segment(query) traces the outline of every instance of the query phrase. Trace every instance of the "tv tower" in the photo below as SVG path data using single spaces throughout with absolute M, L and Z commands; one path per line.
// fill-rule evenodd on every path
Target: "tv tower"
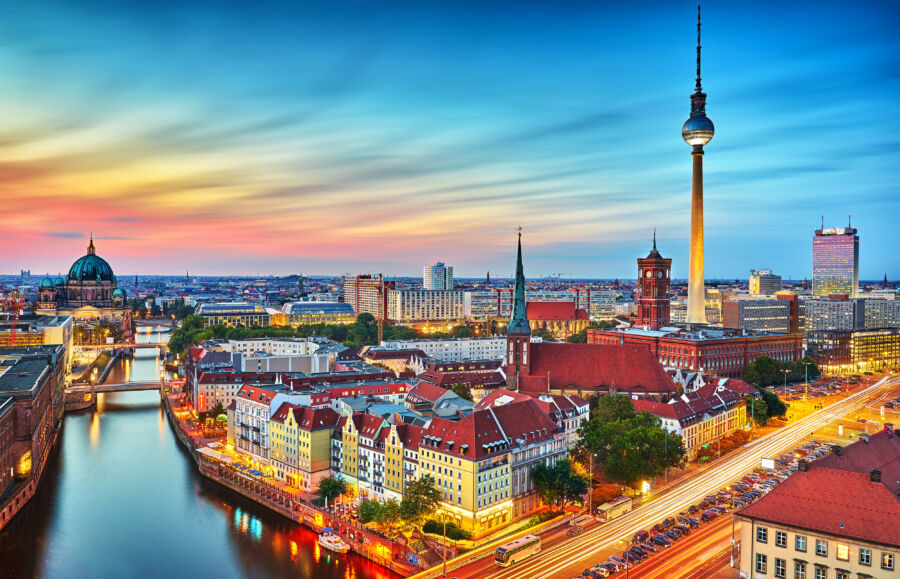
M 702 90 L 701 81 L 700 6 L 698 5 L 697 73 L 695 91 L 691 96 L 691 111 L 689 119 L 683 124 L 682 135 L 687 144 L 692 146 L 693 171 L 692 186 L 691 223 L 687 316 L 687 323 L 706 323 L 705 306 L 703 208 L 703 182 L 702 161 L 704 153 L 703 147 L 711 140 L 714 134 L 714 125 L 706 115 L 706 95 Z

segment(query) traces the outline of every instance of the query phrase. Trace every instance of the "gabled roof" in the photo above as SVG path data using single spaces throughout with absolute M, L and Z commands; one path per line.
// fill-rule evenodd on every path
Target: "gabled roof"
M 883 482 L 871 482 L 869 473 L 854 472 L 823 467 L 813 462 L 806 472 L 800 471 L 793 474 L 784 482 L 757 501 L 738 511 L 740 516 L 883 545 L 900 548 L 900 503 Z
M 287 418 L 288 414 L 290 414 L 292 410 L 298 409 L 299 407 L 293 404 L 284 401 L 272 416 L 270 420 L 276 422 L 283 423 Z
M 311 408 L 303 405 L 303 407 L 293 407 L 294 418 L 298 425 L 301 429 L 311 431 L 335 427 L 341 417 L 335 411 L 328 407 Z
M 519 390 L 547 392 L 549 388 L 606 391 L 613 390 L 638 394 L 644 393 L 669 394 L 676 392 L 676 386 L 652 352 L 644 345 L 602 345 L 543 342 L 531 344 L 530 376 L 520 378 Z
M 835 469 L 867 473 L 873 470 L 880 470 L 882 474 L 882 481 L 896 497 L 900 497 L 900 434 L 885 429 L 869 436 L 868 443 L 861 439 L 841 449 L 840 455 L 832 453 L 815 462 L 817 466 Z
M 397 434 L 405 449 L 414 450 L 418 450 L 419 446 L 426 431 L 426 429 L 416 425 L 404 423 L 400 423 L 396 425 Z
M 502 454 L 513 448 L 552 439 L 558 431 L 557 425 L 540 407 L 533 399 L 513 403 L 473 412 L 457 421 L 452 421 L 441 418 L 434 418 L 426 430 L 420 448 L 437 450 L 444 453 L 472 460 L 477 460 Z
M 589 320 L 589 315 L 586 310 L 575 307 L 575 303 L 571 301 L 561 302 L 549 302 L 531 301 L 526 304 L 527 317 L 529 321 L 575 320 Z
M 417 376 L 420 380 L 428 382 L 435 385 L 446 387 L 461 383 L 469 385 L 486 385 L 505 384 L 505 379 L 501 373 L 496 371 L 489 372 L 483 371 L 464 371 L 452 372 L 436 370 L 428 370 Z
M 430 403 L 434 404 L 450 391 L 450 390 L 435 385 L 423 380 L 409 390 L 406 397 L 406 401 L 411 404 Z
M 268 406 L 277 393 L 257 386 L 242 386 L 238 392 L 237 397 L 250 401 L 264 404 Z

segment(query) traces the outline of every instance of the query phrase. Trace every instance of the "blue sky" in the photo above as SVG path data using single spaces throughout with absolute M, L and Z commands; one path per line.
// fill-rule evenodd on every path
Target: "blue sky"
M 690 189 L 690 150 L 680 137 L 694 83 L 696 4 L 689 2 L 362 2 L 358 3 L 116 2 L 0 2 L 0 194 L 4 195 L 1 270 L 63 271 L 84 249 L 89 231 L 98 237 L 97 249 L 118 272 L 219 274 L 384 272 L 390 275 L 416 275 L 426 263 L 442 260 L 456 267 L 457 276 L 511 275 L 516 227 L 523 226 L 527 274 L 531 277 L 557 272 L 580 277 L 632 277 L 656 226 L 661 253 L 673 259 L 674 276 L 686 275 Z M 703 12 L 703 82 L 716 132 L 705 156 L 706 277 L 746 277 L 750 268 L 768 267 L 793 279 L 810 276 L 812 232 L 824 214 L 826 226 L 844 225 L 849 211 L 860 232 L 862 278 L 900 277 L 893 230 L 900 208 L 897 195 L 900 118 L 900 3 L 818 2 L 707 2 Z

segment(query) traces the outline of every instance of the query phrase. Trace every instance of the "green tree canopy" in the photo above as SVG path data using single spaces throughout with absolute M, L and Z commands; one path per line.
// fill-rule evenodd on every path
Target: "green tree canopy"
M 562 459 L 551 465 L 541 462 L 531 469 L 532 480 L 535 488 L 544 503 L 562 509 L 570 502 L 581 501 L 587 492 L 589 483 L 587 477 L 574 471 L 572 464 L 568 459 Z
M 399 508 L 399 512 L 402 519 L 415 526 L 420 527 L 426 518 L 430 517 L 436 510 L 442 498 L 441 490 L 437 487 L 436 480 L 428 474 L 407 484 Z
M 471 402 L 474 402 L 473 396 L 470 388 L 466 385 L 461 383 L 453 384 L 452 391 L 462 398 Z
M 347 483 L 339 477 L 329 476 L 320 480 L 316 493 L 320 499 L 329 503 L 333 502 L 337 497 L 342 495 L 347 492 Z
M 764 398 L 755 398 L 751 396 L 747 396 L 745 400 L 747 407 L 747 414 L 757 426 L 766 426 L 770 416 L 768 406 Z

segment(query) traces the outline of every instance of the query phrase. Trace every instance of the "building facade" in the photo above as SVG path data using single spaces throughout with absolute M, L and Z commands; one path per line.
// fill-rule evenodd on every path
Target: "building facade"
M 808 299 L 803 302 L 804 318 L 804 328 L 806 332 L 825 330 L 851 330 L 862 329 L 865 325 L 865 300 L 857 299 L 836 298 L 826 299 Z
M 856 229 L 851 227 L 823 229 L 816 229 L 813 241 L 813 269 L 812 290 L 814 296 L 823 297 L 840 294 L 853 298 L 858 296 L 859 274 L 859 239 Z
M 457 290 L 391 290 L 387 291 L 387 319 L 400 323 L 422 321 L 462 321 L 469 316 L 471 309 L 468 292 Z
M 612 345 L 620 343 L 645 346 L 656 356 L 661 364 L 668 368 L 680 368 L 734 378 L 740 377 L 745 366 L 763 354 L 781 362 L 795 362 L 801 358 L 803 334 L 775 334 L 711 328 L 703 329 L 668 329 L 649 331 L 630 328 L 622 330 L 587 329 L 588 344 L 599 344 Z
M 423 273 L 423 286 L 425 290 L 453 290 L 454 285 L 453 278 L 453 266 L 447 266 L 442 262 L 438 262 L 431 266 L 425 266 Z
M 350 324 L 356 322 L 356 315 L 351 304 L 340 302 L 310 301 L 306 302 L 292 302 L 286 303 L 279 309 L 268 309 L 271 325 L 278 326 L 288 326 L 297 327 L 305 325 L 324 324 L 334 325 L 339 324 Z
M 900 368 L 900 328 L 885 328 L 869 330 L 823 330 L 815 331 L 807 333 L 808 354 L 815 360 L 822 371 L 829 374 L 840 374 L 887 370 Z
M 797 317 L 792 316 L 792 304 L 790 300 L 774 299 L 755 299 L 753 300 L 725 300 L 722 305 L 722 324 L 724 328 L 741 329 L 782 334 L 797 332 L 797 328 L 793 326 Z
M 262 305 L 243 302 L 230 302 L 226 303 L 205 303 L 198 306 L 195 313 L 202 317 L 205 326 L 222 325 L 230 328 L 236 327 L 267 326 L 271 324 L 269 311 Z
M 387 309 L 387 292 L 396 288 L 396 282 L 385 280 L 382 274 L 372 275 L 365 274 L 353 276 L 345 275 L 343 285 L 343 302 L 352 305 L 354 310 L 357 314 L 368 313 L 372 315 L 377 319 L 385 320 Z
M 772 269 L 764 269 L 760 270 L 752 270 L 749 279 L 749 293 L 752 295 L 771 295 L 782 290 L 782 277 L 772 273 Z

